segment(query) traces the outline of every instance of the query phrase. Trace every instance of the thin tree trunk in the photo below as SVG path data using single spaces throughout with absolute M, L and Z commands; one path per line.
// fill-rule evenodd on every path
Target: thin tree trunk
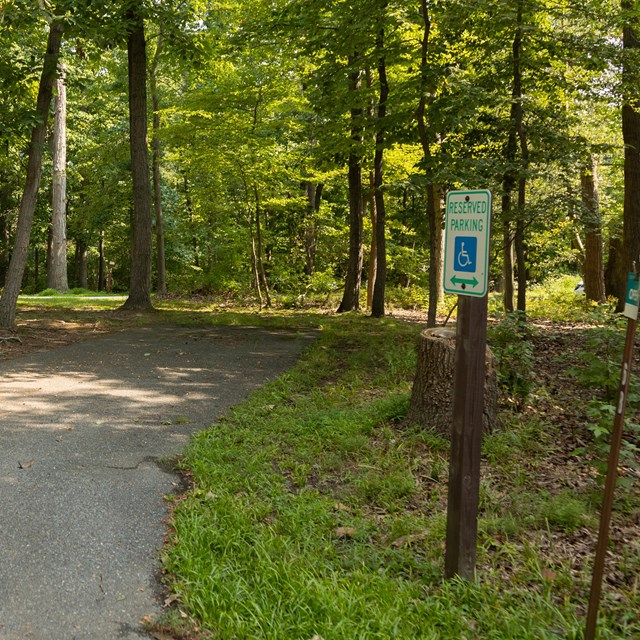
M 525 228 L 524 212 L 526 203 L 526 178 L 522 177 L 519 180 L 518 213 L 518 217 L 516 221 L 516 227 L 514 239 L 514 246 L 516 258 L 518 291 L 517 294 L 517 309 L 524 314 L 526 311 L 527 274 L 526 259 Z
M 389 94 L 389 87 L 386 70 L 386 63 L 384 51 L 384 29 L 381 28 L 376 39 L 376 48 L 379 55 L 378 62 L 378 74 L 380 89 L 377 118 L 376 147 L 374 162 L 374 177 L 376 212 L 376 244 L 377 248 L 376 275 L 370 314 L 374 317 L 383 317 L 385 313 L 386 264 L 386 213 L 384 195 L 382 188 L 383 183 L 384 155 L 387 101 Z M 383 12 L 387 6 L 385 2 L 383 6 Z
M 105 290 L 105 263 L 104 240 L 104 232 L 102 229 L 99 234 L 99 240 L 98 251 L 99 255 L 98 270 L 98 275 L 97 290 L 100 292 Z
M 432 163 L 431 143 L 435 140 L 435 134 L 426 126 L 427 96 L 433 89 L 427 66 L 431 28 L 431 20 L 428 0 L 421 0 L 421 10 L 424 26 L 421 49 L 420 86 L 420 98 L 416 113 L 417 126 L 425 163 L 427 167 L 427 215 L 429 227 L 429 300 L 427 320 L 427 327 L 435 327 L 437 319 L 437 308 L 443 294 L 442 273 L 442 236 L 439 226 L 441 222 L 441 214 L 440 207 L 436 205 L 436 195 L 438 190 L 433 181 L 428 179 Z
M 350 93 L 354 105 L 351 109 L 351 143 L 348 162 L 349 208 L 350 235 L 348 264 L 343 297 L 338 309 L 337 313 L 359 310 L 359 302 L 363 261 L 363 206 L 362 183 L 362 158 L 363 130 L 362 121 L 363 109 L 357 106 L 362 85 L 362 71 L 357 68 L 358 58 L 357 54 L 350 57 L 349 64 L 352 69 L 350 76 Z
M 84 289 L 88 289 L 88 249 L 85 242 L 77 238 L 76 243 L 75 257 L 74 261 L 75 265 L 75 280 L 76 286 Z
M 318 225 L 316 217 L 319 211 L 323 186 L 322 184 L 314 185 L 314 182 L 306 181 L 304 187 L 307 200 L 307 213 L 304 230 L 305 266 L 304 270 L 306 275 L 310 277 L 314 274 L 318 236 Z
M 623 237 L 623 254 L 617 279 L 618 312 L 623 310 L 625 302 L 627 272 L 632 270 L 634 262 L 640 263 L 640 101 L 636 97 L 638 84 L 640 77 L 636 58 L 640 49 L 640 43 L 636 31 L 638 27 L 637 13 L 633 13 L 633 18 L 628 18 L 629 22 L 623 27 L 623 44 L 625 55 L 623 59 L 623 80 L 625 97 L 622 108 L 622 127 L 624 146 L 624 182 Z M 631 0 L 622 0 L 622 9 L 630 16 L 635 5 Z
M 256 269 L 260 284 L 265 296 L 266 307 L 270 309 L 271 305 L 270 293 L 263 260 L 263 239 L 261 219 L 261 208 L 257 186 L 254 185 L 255 207 L 256 242 L 255 246 L 256 264 Z
M 585 295 L 587 299 L 599 303 L 606 302 L 603 259 L 602 220 L 600 213 L 599 204 L 597 169 L 597 164 L 595 156 L 591 156 L 589 164 L 583 167 L 581 173 L 581 191 L 584 210 L 583 217 L 583 222 L 585 230 L 584 269 L 584 277 Z
M 41 174 L 41 163 L 46 134 L 49 111 L 57 70 L 60 49 L 64 28 L 64 23 L 56 19 L 50 25 L 47 47 L 38 92 L 36 111 L 38 123 L 33 129 L 29 148 L 26 180 L 19 211 L 13 250 L 0 303 L 0 327 L 13 330 L 15 323 L 17 302 L 28 257 L 30 235 L 34 216 Z
M 520 204 L 524 205 L 525 185 L 518 177 L 518 169 L 516 162 L 518 138 L 520 138 L 521 150 L 526 150 L 526 139 L 524 135 L 522 121 L 522 88 L 521 67 L 522 27 L 522 1 L 520 0 L 517 7 L 516 30 L 512 46 L 513 78 L 510 118 L 510 125 L 505 157 L 506 168 L 503 177 L 502 213 L 504 246 L 503 267 L 504 289 L 504 310 L 511 313 L 514 309 L 514 240 L 517 244 L 519 262 L 523 268 L 518 270 L 519 285 L 523 277 L 522 296 L 518 298 L 518 308 L 525 305 L 526 272 L 524 262 L 524 230 L 520 219 L 524 213 L 520 210 Z M 515 235 L 513 229 L 513 214 L 512 197 L 518 183 L 518 208 Z
M 161 190 L 160 160 L 161 156 L 161 146 L 159 134 L 160 126 L 160 112 L 159 96 L 157 84 L 157 67 L 163 41 L 162 34 L 159 34 L 156 51 L 150 69 L 150 84 L 152 100 L 153 117 L 152 122 L 153 131 L 152 142 L 152 165 L 155 219 L 156 242 L 156 259 L 157 281 L 156 291 L 160 294 L 167 294 L 163 217 Z
M 132 8 L 127 12 L 132 24 L 127 41 L 128 59 L 131 163 L 133 187 L 133 210 L 131 267 L 129 296 L 123 306 L 123 310 L 145 311 L 153 309 L 151 301 L 152 212 L 152 201 L 149 174 L 149 164 L 147 139 L 146 47 L 143 17 L 136 9 Z
M 185 198 L 185 205 L 192 228 L 194 227 L 194 216 L 189 185 L 186 170 L 183 173 L 183 182 Z M 192 237 L 192 241 L 193 263 L 195 267 L 200 267 L 199 247 L 197 235 L 195 233 Z
M 369 257 L 368 277 L 367 284 L 367 307 L 371 309 L 377 270 L 377 258 L 378 254 L 377 239 L 377 215 L 375 193 L 375 178 L 374 173 L 369 171 L 369 188 L 367 196 L 372 233 Z
M 518 213 L 515 232 L 514 245 L 516 255 L 518 288 L 517 305 L 518 312 L 526 313 L 526 300 L 527 280 L 525 235 L 526 191 L 526 173 L 529 162 L 528 142 L 524 125 L 523 106 L 522 102 L 523 94 L 521 61 L 523 25 L 523 1 L 519 0 L 517 8 L 517 17 L 516 32 L 513 44 L 513 104 L 514 126 L 520 144 L 521 162 L 521 174 L 518 180 Z
M 511 222 L 506 218 L 510 213 L 510 202 L 511 194 L 504 193 L 502 200 L 503 228 L 503 305 L 506 312 L 509 313 L 514 311 L 514 246 L 514 240 L 511 228 Z
M 55 99 L 54 118 L 53 155 L 52 208 L 51 243 L 47 276 L 47 287 L 60 291 L 68 291 L 67 256 L 66 212 L 66 116 L 66 93 L 65 70 L 64 66 L 60 64 L 60 75 L 56 81 L 57 94 Z

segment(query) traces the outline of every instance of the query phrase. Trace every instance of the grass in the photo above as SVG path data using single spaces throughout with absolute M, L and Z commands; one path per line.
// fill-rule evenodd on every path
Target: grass
M 304 326 L 312 320 L 323 325 L 317 340 L 296 368 L 267 386 L 191 442 L 182 463 L 194 477 L 194 488 L 174 511 L 172 543 L 165 548 L 164 563 L 181 606 L 216 638 L 314 639 L 391 638 L 580 638 L 589 577 L 587 564 L 577 573 L 566 557 L 548 558 L 535 542 L 568 538 L 584 527 L 596 527 L 595 507 L 587 498 L 568 489 L 546 493 L 530 485 L 525 466 L 553 451 L 554 426 L 513 414 L 508 428 L 484 439 L 484 459 L 489 468 L 481 487 L 478 582 L 443 581 L 448 443 L 404 422 L 415 365 L 415 348 L 419 327 L 388 320 L 379 322 L 353 315 L 336 318 L 305 315 Z M 633 637 L 640 629 L 636 594 L 625 594 L 604 616 L 600 638 Z M 280 316 L 279 322 L 291 326 L 300 316 Z
M 179 465 L 193 480 L 193 488 L 173 504 L 170 536 L 161 560 L 176 604 L 155 627 L 185 638 L 302 640 L 401 639 L 534 639 L 581 638 L 590 577 L 590 556 L 579 541 L 595 529 L 601 494 L 595 477 L 574 488 L 575 469 L 588 477 L 589 461 L 576 459 L 557 485 L 547 486 L 547 472 L 556 458 L 563 421 L 550 420 L 537 405 L 554 402 L 544 389 L 532 389 L 532 397 L 516 411 L 503 411 L 501 429 L 484 438 L 478 545 L 478 579 L 470 583 L 443 579 L 449 442 L 405 420 L 415 367 L 416 344 L 421 326 L 388 319 L 374 320 L 353 313 L 337 317 L 323 313 L 270 310 L 262 313 L 214 302 L 158 299 L 156 312 L 126 321 L 195 324 L 228 324 L 316 332 L 317 338 L 296 367 L 261 389 L 207 430 L 194 437 Z M 600 639 L 640 637 L 639 549 L 631 543 L 616 560 L 617 582 L 605 585 L 600 620 Z M 583 301 L 557 293 L 570 290 L 566 281 L 531 295 L 534 312 L 564 319 L 586 317 Z M 54 313 L 85 307 L 76 298 L 66 307 L 40 300 L 37 305 Z M 629 498 L 630 513 L 639 505 Z M 196 635 L 191 620 L 201 629 Z

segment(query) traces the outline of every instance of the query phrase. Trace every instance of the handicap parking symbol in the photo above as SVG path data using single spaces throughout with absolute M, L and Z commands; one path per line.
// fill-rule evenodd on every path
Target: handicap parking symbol
M 477 237 L 456 236 L 454 246 L 454 270 L 464 272 L 476 272 L 477 250 Z

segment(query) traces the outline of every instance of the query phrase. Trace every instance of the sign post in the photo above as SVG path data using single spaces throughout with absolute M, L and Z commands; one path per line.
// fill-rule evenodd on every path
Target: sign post
M 610 449 L 598 538 L 593 573 L 584 639 L 589 640 L 594 640 L 596 636 L 598 612 L 605 560 L 609 539 L 609 533 L 618 469 L 619 456 L 622 442 L 622 437 L 630 377 L 635 333 L 637 324 L 640 287 L 639 274 L 629 273 L 624 314 L 628 319 L 626 336 L 616 410 L 611 437 Z
M 456 191 L 448 193 L 446 209 L 444 288 L 446 292 L 459 294 L 453 398 L 452 435 L 448 494 L 447 531 L 445 561 L 445 574 L 448 579 L 456 575 L 471 581 L 475 575 L 477 536 L 477 516 L 479 497 L 481 445 L 483 422 L 486 342 L 488 273 L 488 256 L 491 215 L 491 193 L 485 190 L 477 191 Z

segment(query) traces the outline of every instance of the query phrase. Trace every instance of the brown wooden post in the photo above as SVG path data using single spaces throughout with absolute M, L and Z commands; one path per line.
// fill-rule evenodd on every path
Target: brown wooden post
M 471 581 L 475 576 L 478 502 L 479 498 L 481 443 L 483 423 L 487 312 L 487 295 L 480 298 L 459 295 L 456 346 L 456 366 L 454 375 L 452 440 L 449 479 L 447 531 L 445 563 L 445 574 L 448 579 L 456 575 Z
M 621 446 L 628 391 L 631 374 L 631 366 L 637 322 L 638 304 L 636 299 L 635 306 L 635 314 L 628 298 L 625 310 L 625 315 L 629 314 L 628 307 L 632 309 L 628 317 L 628 321 L 617 403 L 612 432 L 608 465 L 600 523 L 598 540 L 594 564 L 591 588 L 584 640 L 594 640 L 596 636 L 598 612 L 606 553 L 609 541 L 609 532 L 613 506 L 615 488 L 618 472 L 618 465 Z

